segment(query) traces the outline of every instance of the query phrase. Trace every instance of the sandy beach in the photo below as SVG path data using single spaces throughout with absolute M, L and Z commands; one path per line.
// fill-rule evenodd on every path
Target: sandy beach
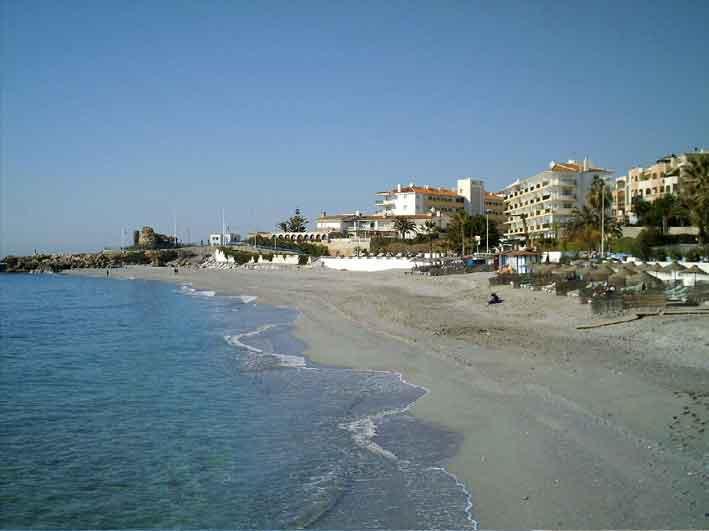
M 110 272 L 112 277 L 191 282 L 195 288 L 226 294 L 258 296 L 256 302 L 293 307 L 300 311 L 295 333 L 307 344 L 307 355 L 314 361 L 337 366 L 401 371 L 406 379 L 431 391 L 411 409 L 418 418 L 459 431 L 464 437 L 460 451 L 447 467 L 472 491 L 475 514 L 483 528 L 709 528 L 709 516 L 709 321 L 703 316 L 654 317 L 603 328 L 576 331 L 576 326 L 594 321 L 588 308 L 574 299 L 507 287 L 496 289 L 505 303 L 487 307 L 488 273 L 441 277 L 409 276 L 401 272 L 355 273 L 316 269 L 265 271 L 179 270 L 135 266 Z M 72 273 L 105 275 L 105 271 L 76 270 Z

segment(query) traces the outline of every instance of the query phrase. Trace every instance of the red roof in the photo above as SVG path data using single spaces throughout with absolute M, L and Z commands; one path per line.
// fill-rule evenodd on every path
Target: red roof
M 403 187 L 402 185 L 401 190 L 396 189 L 386 192 L 379 192 L 375 195 L 384 195 L 392 193 L 412 193 L 434 195 L 449 196 L 456 197 L 458 196 L 457 192 L 450 190 L 442 188 L 429 188 L 418 186 L 409 186 Z
M 608 170 L 606 170 L 599 168 L 593 168 L 589 167 L 586 171 L 584 169 L 582 164 L 574 163 L 561 163 L 557 162 L 551 167 L 551 171 L 564 172 L 570 172 L 577 173 L 585 171 L 594 172 L 595 171 L 600 172 L 604 172 Z

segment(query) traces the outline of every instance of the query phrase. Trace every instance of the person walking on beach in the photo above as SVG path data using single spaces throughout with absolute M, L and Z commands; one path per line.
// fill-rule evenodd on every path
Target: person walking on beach
M 110 272 L 110 271 L 108 268 L 106 271 L 106 276 L 108 279 Z

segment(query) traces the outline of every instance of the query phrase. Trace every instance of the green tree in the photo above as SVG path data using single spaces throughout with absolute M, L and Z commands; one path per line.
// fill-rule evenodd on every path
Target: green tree
M 611 208 L 613 200 L 612 193 L 606 181 L 598 176 L 594 176 L 587 198 L 590 208 L 600 213 L 602 209 L 607 212 Z
M 309 221 L 301 214 L 300 209 L 296 208 L 294 215 L 287 220 L 281 222 L 277 224 L 277 227 L 284 232 L 306 232 Z
M 645 226 L 655 226 L 655 222 L 651 220 L 653 215 L 651 203 L 644 200 L 642 196 L 637 195 L 632 198 L 631 209 L 638 219 L 638 224 Z
M 689 217 L 693 225 L 698 228 L 700 241 L 705 244 L 709 239 L 709 153 L 695 153 L 687 156 L 687 162 L 680 167 L 680 189 L 681 197 L 689 212 Z
M 523 226 L 523 230 L 524 234 L 525 242 L 526 245 L 530 243 L 530 235 L 528 229 L 527 218 L 530 216 L 526 213 L 516 215 L 521 219 Z
M 450 221 L 447 228 L 447 238 L 451 248 L 457 252 L 463 252 L 465 247 L 464 243 L 466 235 L 470 234 L 471 217 L 463 210 L 458 210 Z
M 481 245 L 487 247 L 495 247 L 499 242 L 500 237 L 497 226 L 496 224 L 491 222 L 488 224 L 485 215 L 476 215 L 471 217 L 469 222 L 470 228 L 469 234 L 476 235 L 481 237 Z M 485 241 L 487 236 L 490 241 Z
M 430 258 L 432 258 L 433 246 L 433 241 L 434 235 L 438 235 L 439 228 L 437 224 L 432 220 L 428 220 L 423 224 L 422 231 L 424 234 L 428 235 L 429 240 Z
M 663 234 L 667 234 L 670 224 L 684 224 L 688 219 L 688 212 L 677 196 L 672 194 L 666 194 L 655 200 L 651 205 L 655 220 L 659 221 L 659 225 Z
M 410 219 L 406 217 L 402 216 L 396 216 L 393 222 L 394 229 L 400 234 L 402 239 L 405 239 L 407 234 L 411 232 L 417 232 L 417 228 L 415 223 Z

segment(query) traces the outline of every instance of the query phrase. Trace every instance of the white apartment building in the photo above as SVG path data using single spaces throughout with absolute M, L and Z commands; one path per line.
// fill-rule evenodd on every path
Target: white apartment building
M 626 176 L 619 177 L 616 181 L 616 203 L 614 207 L 617 218 L 621 221 L 637 222 L 637 217 L 632 209 L 634 199 L 638 197 L 648 202 L 653 202 L 667 194 L 679 195 L 681 185 L 681 167 L 691 157 L 704 157 L 709 156 L 709 152 L 703 149 L 678 155 L 672 154 L 659 159 L 653 164 L 647 167 L 632 167 Z
M 223 234 L 219 233 L 214 233 L 209 235 L 209 246 L 216 246 L 229 245 L 240 241 L 240 235 L 235 233 L 227 233 L 229 232 Z
M 467 213 L 471 215 L 483 215 L 486 211 L 485 205 L 486 195 L 483 181 L 470 178 L 463 178 L 457 180 L 457 191 L 458 195 L 464 197 L 464 207 Z
M 354 213 L 329 215 L 324 212 L 316 220 L 317 231 L 323 233 L 339 233 L 344 236 L 364 238 L 373 237 L 399 237 L 394 225 L 396 216 L 381 213 L 371 214 L 364 214 L 357 211 Z M 415 214 L 402 216 L 413 222 L 417 229 L 405 235 L 407 239 L 415 238 L 417 233 L 425 233 L 424 223 L 432 220 L 440 230 L 447 226 L 447 216 L 443 216 L 440 212 L 433 213 L 429 212 L 425 214 Z
M 586 202 L 592 181 L 597 176 L 605 180 L 613 175 L 613 171 L 595 166 L 586 158 L 582 163 L 573 160 L 563 163 L 551 161 L 549 169 L 528 178 L 515 181 L 504 189 L 505 201 L 506 228 L 505 237 L 509 239 L 524 239 L 526 220 L 527 230 L 531 238 L 553 238 L 558 235 L 558 231 L 570 218 L 575 208 L 581 208 Z
M 381 198 L 375 202 L 377 213 L 385 215 L 396 216 L 427 214 L 433 209 L 444 214 L 452 215 L 457 211 L 465 208 L 465 198 L 453 190 L 440 187 L 420 186 L 411 183 L 407 186 L 397 185 L 394 189 L 384 192 L 379 192 L 375 194 Z

